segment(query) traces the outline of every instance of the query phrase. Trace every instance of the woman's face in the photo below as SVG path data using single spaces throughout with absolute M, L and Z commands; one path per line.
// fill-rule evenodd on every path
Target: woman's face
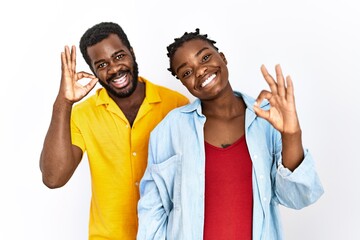
M 186 42 L 176 50 L 172 60 L 172 68 L 182 83 L 192 95 L 202 100 L 209 100 L 218 96 L 229 83 L 228 78 L 227 62 L 223 53 L 218 52 L 211 44 L 204 40 L 198 39 L 194 39 Z

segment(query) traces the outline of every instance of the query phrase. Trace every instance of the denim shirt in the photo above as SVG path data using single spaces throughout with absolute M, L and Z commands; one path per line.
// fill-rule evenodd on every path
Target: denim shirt
M 204 132 L 203 128 L 206 118 L 202 113 L 201 100 L 197 99 L 192 103 L 173 110 L 164 118 L 152 132 L 150 137 L 147 169 L 140 183 L 140 199 L 138 203 L 138 210 L 139 226 L 137 240 L 152 239 L 187 240 L 203 239 L 204 219 L 205 167 Z M 253 110 L 254 99 L 238 92 L 234 92 L 238 97 L 242 97 L 247 106 L 245 118 L 245 135 L 253 167 L 252 174 L 253 196 L 253 239 L 261 239 L 278 240 L 283 239 L 278 206 L 280 204 L 289 208 L 300 209 L 314 203 L 323 193 L 323 189 L 315 168 L 313 158 L 308 150 L 304 149 L 305 156 L 302 162 L 293 172 L 283 166 L 281 155 L 282 145 L 280 133 L 272 127 L 270 123 L 256 115 Z M 269 103 L 264 100 L 261 104 L 262 109 L 269 109 Z

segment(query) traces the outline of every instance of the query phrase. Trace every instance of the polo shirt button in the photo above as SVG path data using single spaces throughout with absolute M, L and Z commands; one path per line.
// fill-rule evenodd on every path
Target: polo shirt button
M 136 152 L 133 152 L 132 155 L 135 156 L 137 155 Z

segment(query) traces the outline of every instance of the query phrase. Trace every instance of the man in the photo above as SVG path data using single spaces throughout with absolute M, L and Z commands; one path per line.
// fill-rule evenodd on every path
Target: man
M 44 184 L 50 188 L 63 187 L 71 177 L 81 160 L 84 153 L 87 152 L 91 174 L 92 186 L 92 194 L 89 227 L 89 239 L 135 239 L 137 231 L 137 204 L 139 197 L 138 185 L 146 166 L 148 140 L 150 132 L 171 109 L 187 104 L 188 99 L 175 91 L 153 84 L 144 78 L 138 75 L 138 67 L 133 49 L 123 29 L 117 24 L 109 22 L 103 22 L 93 26 L 85 32 L 80 41 L 80 49 L 84 58 L 94 75 L 84 72 L 76 72 L 76 50 L 74 46 L 70 50 L 67 45 L 61 54 L 62 72 L 60 90 L 54 103 L 51 122 L 44 143 L 40 159 L 40 165 Z M 103 86 L 96 93 L 80 103 L 74 104 L 81 100 L 92 90 L 98 81 Z M 78 82 L 84 78 L 89 78 L 88 83 L 83 85 Z
M 291 208 L 299 209 L 314 203 L 324 193 L 314 165 L 314 160 L 308 150 L 303 148 L 301 137 L 302 133 L 296 111 L 293 86 L 290 76 L 284 79 L 280 65 L 276 65 L 276 81 L 263 65 L 261 71 L 271 90 L 262 90 L 257 99 L 232 90 L 225 55 L 215 46 L 215 42 L 197 30 L 194 32 L 186 33 L 167 46 L 171 73 L 176 76 L 196 99 L 192 104 L 172 110 L 152 132 L 150 138 L 148 165 L 140 185 L 141 198 L 138 204 L 139 226 L 137 240 L 167 239 L 186 240 L 198 239 L 211 240 L 239 240 L 264 239 L 279 240 L 283 239 L 278 204 Z

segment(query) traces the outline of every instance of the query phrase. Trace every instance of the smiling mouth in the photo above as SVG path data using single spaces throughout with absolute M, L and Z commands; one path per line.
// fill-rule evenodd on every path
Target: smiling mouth
M 216 76 L 215 72 L 214 74 L 210 75 L 201 85 L 201 87 L 205 87 L 206 86 L 213 81 Z
M 121 74 L 119 77 L 115 78 L 114 78 L 111 80 L 110 81 L 115 87 L 120 88 L 124 86 L 125 84 L 126 86 L 127 79 L 127 75 L 129 74 L 124 73 L 126 74 Z

